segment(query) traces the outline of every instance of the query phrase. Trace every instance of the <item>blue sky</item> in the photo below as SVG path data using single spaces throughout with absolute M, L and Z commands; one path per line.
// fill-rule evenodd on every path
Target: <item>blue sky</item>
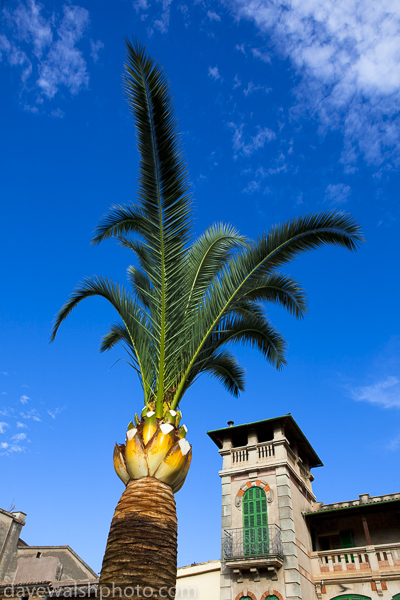
M 215 382 L 203 376 L 187 395 L 182 406 L 195 456 L 187 482 L 177 496 L 179 523 L 179 565 L 219 558 L 220 456 L 205 432 L 234 420 L 236 424 L 292 413 L 326 466 L 315 470 L 314 492 L 325 502 L 399 491 L 400 411 L 399 243 L 400 79 L 400 13 L 393 2 L 313 0 L 204 1 L 81 0 L 77 3 L 28 0 L 4 0 L 0 10 L 1 145 L 0 149 L 2 217 L 1 253 L 2 261 L 0 388 L 0 506 L 28 512 L 23 538 L 30 544 L 69 544 L 98 572 L 110 521 L 123 486 L 112 470 L 113 444 L 124 439 L 126 425 L 143 403 L 137 378 L 124 361 L 122 349 L 107 355 L 98 354 L 99 340 L 115 317 L 110 307 L 99 299 L 84 302 L 62 327 L 54 344 L 49 345 L 52 318 L 84 275 L 106 275 L 123 282 L 131 255 L 109 241 L 94 249 L 89 244 L 95 224 L 111 204 L 135 200 L 137 160 L 134 131 L 121 87 L 125 36 L 139 38 L 165 68 L 171 83 L 193 187 L 196 235 L 215 221 L 230 222 L 251 238 L 273 224 L 309 212 L 334 209 L 351 213 L 362 225 L 367 241 L 356 254 L 329 247 L 302 257 L 284 271 L 299 279 L 309 295 L 309 315 L 299 323 L 276 307 L 269 308 L 272 321 L 288 340 L 288 366 L 277 374 L 254 352 L 242 348 L 237 352 L 247 370 L 247 392 L 235 401 Z

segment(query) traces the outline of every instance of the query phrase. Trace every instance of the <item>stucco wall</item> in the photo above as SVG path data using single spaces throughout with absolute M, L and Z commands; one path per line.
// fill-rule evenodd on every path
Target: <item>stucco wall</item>
M 211 561 L 198 565 L 185 567 L 178 569 L 177 580 L 177 589 L 176 598 L 194 598 L 197 600 L 219 600 L 220 596 L 220 561 Z

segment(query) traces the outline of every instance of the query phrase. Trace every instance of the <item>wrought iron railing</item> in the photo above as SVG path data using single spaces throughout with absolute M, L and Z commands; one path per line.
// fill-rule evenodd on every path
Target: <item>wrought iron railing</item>
M 269 556 L 278 556 L 283 557 L 281 538 L 281 531 L 279 525 L 274 524 L 266 526 L 262 526 L 253 528 L 244 528 L 224 530 L 222 542 L 222 560 L 224 561 L 240 559 L 241 560 L 248 558 L 266 558 Z

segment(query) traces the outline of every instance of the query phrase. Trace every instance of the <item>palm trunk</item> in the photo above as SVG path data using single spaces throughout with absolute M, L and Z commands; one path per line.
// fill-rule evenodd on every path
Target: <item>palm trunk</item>
M 144 477 L 137 480 L 130 480 L 119 501 L 112 520 L 102 567 L 99 584 L 103 598 L 120 598 L 124 596 L 134 599 L 147 597 L 152 598 L 174 598 L 177 568 L 177 524 L 175 500 L 171 487 L 152 477 Z M 121 594 L 116 588 L 121 588 Z

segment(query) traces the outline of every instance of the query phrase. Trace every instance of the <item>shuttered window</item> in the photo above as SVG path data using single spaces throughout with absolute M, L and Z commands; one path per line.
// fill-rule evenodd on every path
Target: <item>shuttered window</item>
M 331 600 L 371 600 L 371 597 L 364 596 L 364 595 L 351 594 L 347 594 L 345 595 L 341 595 L 334 598 Z
M 243 518 L 244 552 L 246 556 L 257 555 L 263 555 L 268 554 L 269 548 L 268 529 L 267 506 L 266 496 L 264 491 L 257 487 L 252 487 L 247 490 L 243 497 Z

